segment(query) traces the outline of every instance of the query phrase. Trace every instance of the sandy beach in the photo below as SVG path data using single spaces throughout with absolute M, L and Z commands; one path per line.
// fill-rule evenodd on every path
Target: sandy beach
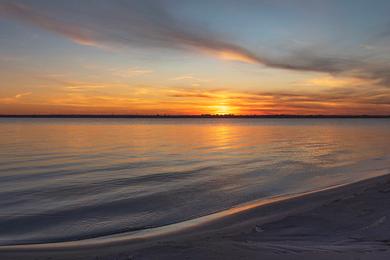
M 42 259 L 102 259 L 204 259 L 346 259 L 390 259 L 390 253 L 390 182 L 390 175 L 385 175 L 347 185 L 301 195 L 294 195 L 289 198 L 277 198 L 215 214 L 213 216 L 143 232 L 116 235 L 109 237 L 62 243 L 0 247 L 0 257 L 5 260 Z

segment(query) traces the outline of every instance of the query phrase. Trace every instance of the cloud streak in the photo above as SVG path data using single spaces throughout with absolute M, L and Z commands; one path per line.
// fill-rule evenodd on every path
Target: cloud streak
M 195 24 L 178 18 L 173 7 L 180 2 L 175 0 L 111 1 L 96 1 L 92 3 L 85 1 L 46 1 L 42 0 L 30 1 L 5 0 L 0 3 L 0 14 L 5 17 L 18 20 L 64 36 L 79 44 L 91 46 L 133 46 L 141 48 L 165 48 L 197 51 L 224 60 L 263 65 L 272 68 L 299 71 L 308 71 L 350 75 L 354 77 L 377 80 L 377 84 L 390 86 L 390 65 L 386 63 L 368 62 L 362 57 L 342 57 L 336 54 L 321 53 L 318 47 L 299 49 L 285 50 L 283 55 L 276 57 L 268 53 L 259 53 L 241 45 L 224 40 L 222 36 L 207 30 Z
M 212 106 L 218 104 L 223 104 L 242 114 L 255 114 L 259 113 L 264 114 L 326 114 L 363 114 L 368 112 L 372 114 L 390 114 L 390 94 L 386 88 L 374 89 L 367 88 L 362 85 L 353 89 L 344 87 L 313 92 L 313 91 L 298 92 L 290 91 L 279 91 L 271 92 L 261 91 L 255 92 L 251 91 L 243 92 L 237 92 L 226 90 L 211 89 L 202 91 L 195 89 L 179 89 L 171 90 L 165 94 L 172 99 L 172 103 L 176 100 L 180 100 L 184 101 L 189 100 L 195 101 L 199 104 L 204 104 L 204 106 Z
M 153 71 L 148 69 L 134 68 L 130 68 L 125 70 L 121 69 L 112 69 L 112 74 L 115 76 L 126 78 L 130 78 L 135 77 L 146 75 L 153 73 Z
M 71 39 L 75 42 L 84 45 L 94 46 L 95 44 L 97 47 L 97 43 L 93 41 L 89 34 L 90 34 L 86 28 L 79 27 L 75 25 L 73 26 L 55 19 L 44 13 L 36 11 L 31 7 L 26 4 L 19 3 L 15 2 L 5 1 L 4 3 L 0 3 L 0 14 L 6 16 L 12 17 L 31 24 L 46 30 L 55 32 L 67 37 Z
M 75 42 L 84 45 L 97 46 L 107 44 L 112 44 L 125 46 L 130 45 L 146 47 L 163 47 L 168 48 L 191 49 L 206 52 L 222 59 L 246 62 L 257 62 L 262 63 L 261 58 L 242 47 L 214 38 L 213 34 L 177 20 L 167 12 L 170 6 L 166 4 L 171 1 L 154 0 L 156 1 L 146 0 L 142 1 L 96 1 L 100 3 L 92 7 L 88 4 L 68 0 L 67 10 L 60 9 L 60 6 L 54 6 L 42 1 L 31 2 L 27 1 L 6 1 L 0 4 L 0 14 L 15 19 L 25 22 L 49 31 L 55 32 L 69 38 Z

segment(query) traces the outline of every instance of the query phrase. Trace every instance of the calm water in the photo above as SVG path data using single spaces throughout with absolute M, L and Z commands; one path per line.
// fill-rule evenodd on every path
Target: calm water
M 76 240 L 165 225 L 202 216 L 257 199 L 272 196 L 318 189 L 337 184 L 346 183 L 371 176 L 388 173 L 390 168 L 390 120 L 382 119 L 0 119 L 0 245 Z

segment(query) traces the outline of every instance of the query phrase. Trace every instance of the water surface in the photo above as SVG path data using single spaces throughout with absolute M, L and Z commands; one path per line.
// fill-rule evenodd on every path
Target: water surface
M 307 191 L 350 182 L 390 172 L 390 120 L 386 119 L 0 119 L 0 245 L 31 243 L 56 242 L 83 239 L 166 225 L 203 216 L 254 200 L 273 196 Z

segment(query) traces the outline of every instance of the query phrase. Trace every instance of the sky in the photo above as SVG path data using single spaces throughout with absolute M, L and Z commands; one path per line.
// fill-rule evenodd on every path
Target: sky
M 0 114 L 239 114 L 252 115 L 289 114 L 390 115 L 390 0 L 252 0 L 93 0 L 89 1 L 69 0 L 0 0 Z

